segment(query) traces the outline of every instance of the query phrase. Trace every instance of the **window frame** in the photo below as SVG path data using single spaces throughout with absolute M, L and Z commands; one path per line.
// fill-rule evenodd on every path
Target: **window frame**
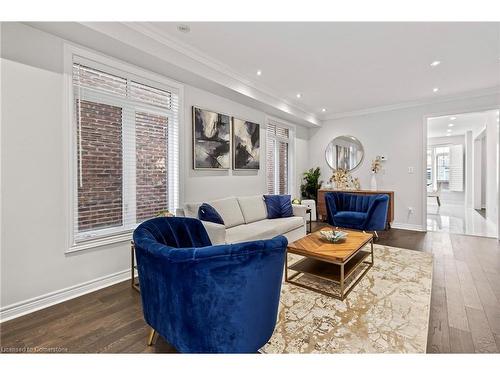
M 179 207 L 181 188 L 182 184 L 180 170 L 182 163 L 179 145 L 183 140 L 182 131 L 184 120 L 183 101 L 184 97 L 184 85 L 180 83 L 130 64 L 121 61 L 65 42 L 64 49 L 64 74 L 63 81 L 64 89 L 63 132 L 66 133 L 65 157 L 67 168 L 67 172 L 65 176 L 65 188 L 67 207 L 67 221 L 68 225 L 66 240 L 67 244 L 65 254 L 131 240 L 131 235 L 136 226 L 132 228 L 113 228 L 99 229 L 95 231 L 100 233 L 83 240 L 77 240 L 75 235 L 77 223 L 75 219 L 77 193 L 78 185 L 76 181 L 78 170 L 76 154 L 77 128 L 74 102 L 73 75 L 73 63 L 81 63 L 95 69 L 126 78 L 136 82 L 175 93 L 178 99 L 176 116 L 171 117 L 176 110 L 165 110 L 168 114 L 170 127 L 170 120 L 176 117 L 177 123 L 173 122 L 171 131 L 176 133 L 176 137 L 168 137 L 168 153 L 176 158 L 177 162 L 174 166 L 174 170 L 166 173 L 172 174 L 173 179 L 168 178 L 168 205 L 175 208 Z M 166 114 L 145 103 L 134 103 L 135 109 L 155 114 Z M 98 92 L 91 94 L 92 88 L 86 90 L 86 98 L 93 97 L 106 98 L 107 94 Z M 123 205 L 127 204 L 125 188 L 123 194 Z M 123 175 L 126 179 L 127 171 L 124 165 Z
M 276 140 L 275 145 L 275 193 L 277 190 L 276 188 L 279 183 L 278 174 L 278 165 L 277 161 L 279 141 L 284 141 L 288 143 L 288 162 L 287 173 L 288 177 L 287 186 L 287 195 L 291 195 L 293 199 L 295 192 L 295 176 L 293 172 L 295 167 L 295 146 L 296 138 L 295 134 L 296 130 L 296 126 L 293 124 L 281 119 L 267 115 L 265 120 L 266 126 L 265 132 L 266 136 L 266 143 L 265 141 L 266 148 L 265 152 L 266 160 L 266 166 L 265 191 L 269 194 L 267 190 L 268 177 L 267 176 L 267 149 L 268 141 L 267 143 L 268 136 L 267 129 L 269 125 L 273 125 L 288 129 L 289 133 L 288 139 L 277 136 L 272 138 Z

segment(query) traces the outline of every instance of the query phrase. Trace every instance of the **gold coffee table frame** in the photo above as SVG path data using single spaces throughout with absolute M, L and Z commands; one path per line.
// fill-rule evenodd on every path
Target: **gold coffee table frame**
M 341 229 L 349 234 L 344 242 L 338 243 L 331 243 L 321 238 L 319 232 L 312 233 L 288 245 L 285 263 L 285 281 L 292 284 L 341 300 L 344 300 L 348 295 L 372 267 L 374 263 L 373 250 L 373 235 L 368 233 Z M 340 285 L 340 294 L 321 290 L 295 280 L 301 274 L 311 275 L 334 283 Z M 299 255 L 305 257 L 290 265 L 288 262 L 288 253 Z M 367 267 L 350 282 L 346 290 L 346 281 L 362 266 Z M 361 250 L 370 242 L 370 251 Z M 289 275 L 290 270 L 295 271 L 293 275 Z M 366 261 L 367 257 L 371 257 L 371 262 Z M 329 226 L 322 229 L 335 229 Z

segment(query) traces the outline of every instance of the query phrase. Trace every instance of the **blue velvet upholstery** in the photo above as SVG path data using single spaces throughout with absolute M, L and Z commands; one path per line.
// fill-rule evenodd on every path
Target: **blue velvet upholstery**
M 290 217 L 293 216 L 293 210 L 291 202 L 291 195 L 264 195 L 264 200 L 266 205 L 267 211 L 267 218 L 270 219 Z
M 215 208 L 210 205 L 206 203 L 204 203 L 199 207 L 198 212 L 198 217 L 200 220 L 207 221 L 215 223 L 224 225 L 224 222 L 222 218 Z
M 346 228 L 371 231 L 384 230 L 386 226 L 389 198 L 388 194 L 369 195 L 345 193 L 341 192 L 327 192 L 325 196 L 328 220 L 330 225 Z
M 212 246 L 202 223 L 198 219 L 178 217 L 160 217 L 143 222 L 134 232 L 133 237 L 135 244 L 143 310 L 146 322 L 180 352 L 191 353 L 253 353 L 266 344 L 273 332 L 276 323 L 287 239 L 282 235 L 269 240 Z

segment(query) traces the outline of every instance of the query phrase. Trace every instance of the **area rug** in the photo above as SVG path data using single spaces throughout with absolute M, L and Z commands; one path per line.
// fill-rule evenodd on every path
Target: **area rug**
M 343 302 L 334 298 L 287 283 L 282 284 L 278 321 L 273 335 L 268 343 L 261 349 L 261 353 L 425 353 L 427 341 L 432 281 L 433 258 L 431 254 L 422 252 L 379 245 L 374 245 L 375 264 L 347 297 Z M 335 286 L 330 282 L 304 275 L 300 277 L 300 283 L 307 283 L 326 290 Z M 289 263 L 301 258 L 296 255 L 289 255 Z

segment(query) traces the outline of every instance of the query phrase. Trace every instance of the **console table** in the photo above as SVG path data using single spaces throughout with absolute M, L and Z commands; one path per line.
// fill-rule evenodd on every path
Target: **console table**
M 354 194 L 370 195 L 385 194 L 389 195 L 389 200 L 387 220 L 388 227 L 394 220 L 394 191 L 385 191 L 361 190 L 351 190 L 329 189 L 319 189 L 318 192 L 317 212 L 321 220 L 326 220 L 327 216 L 326 206 L 324 194 L 327 192 L 339 191 Z

